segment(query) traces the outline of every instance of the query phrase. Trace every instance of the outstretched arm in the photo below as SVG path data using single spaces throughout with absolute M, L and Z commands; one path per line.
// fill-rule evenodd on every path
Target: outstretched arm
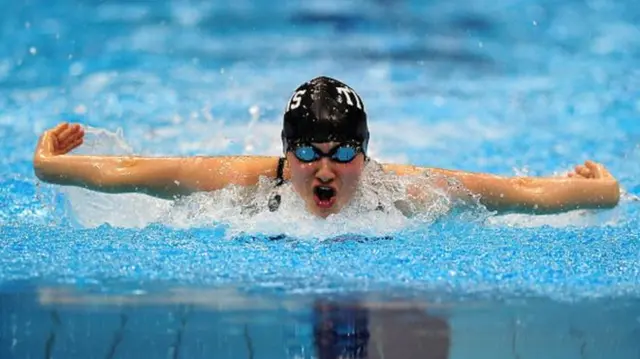
M 436 182 L 442 186 L 448 186 L 447 178 L 457 180 L 465 189 L 461 191 L 455 191 L 454 195 L 463 198 L 478 197 L 480 202 L 490 210 L 505 212 L 554 213 L 578 209 L 589 209 L 610 208 L 616 206 L 620 197 L 619 185 L 615 178 L 600 164 L 588 160 L 584 165 L 576 166 L 576 170 L 565 177 L 505 177 L 487 174 L 458 171 L 435 168 L 426 168 L 398 165 L 385 165 L 386 169 L 401 175 L 409 174 L 430 173 L 440 177 Z
M 84 131 L 79 125 L 63 123 L 43 134 L 38 143 L 34 157 L 34 169 L 38 178 L 49 183 L 81 187 L 96 191 L 112 193 L 139 192 L 162 198 L 169 199 L 199 191 L 213 191 L 231 184 L 250 185 L 256 184 L 260 176 L 275 177 L 277 157 L 240 156 L 236 157 L 154 157 L 69 155 L 69 152 L 83 143 Z

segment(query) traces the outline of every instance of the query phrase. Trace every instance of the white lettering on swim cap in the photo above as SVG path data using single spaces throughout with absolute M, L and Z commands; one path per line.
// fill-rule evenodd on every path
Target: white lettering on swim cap
M 348 105 L 352 106 L 354 105 L 350 95 L 353 95 L 356 101 L 356 105 L 358 109 L 362 109 L 362 105 L 361 100 L 359 96 L 355 91 L 350 88 L 346 87 L 336 87 L 337 90 L 339 94 L 343 95 L 346 99 Z
M 286 110 L 287 112 L 291 110 L 295 109 L 299 107 L 301 103 L 301 96 L 305 94 L 307 90 L 299 90 L 294 93 L 291 98 L 288 105 Z

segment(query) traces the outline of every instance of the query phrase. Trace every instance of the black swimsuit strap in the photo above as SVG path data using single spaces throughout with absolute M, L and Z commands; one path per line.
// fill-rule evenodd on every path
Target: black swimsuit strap
M 284 183 L 284 179 L 283 175 L 285 162 L 286 162 L 286 158 L 285 157 L 281 157 L 278 161 L 276 176 L 276 186 L 280 186 Z
M 287 158 L 282 157 L 278 159 L 278 164 L 276 174 L 276 187 L 281 186 L 284 182 L 284 166 Z M 281 201 L 281 194 L 276 193 L 268 200 L 268 207 L 271 212 L 275 211 L 279 208 Z

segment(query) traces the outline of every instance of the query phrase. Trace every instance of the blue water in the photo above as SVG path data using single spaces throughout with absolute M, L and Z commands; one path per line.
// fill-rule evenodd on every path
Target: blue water
M 0 358 L 22 358 L 253 357 L 260 358 L 331 357 L 311 329 L 318 318 L 317 304 L 329 301 L 349 315 L 339 317 L 371 335 L 334 346 L 369 357 L 638 358 L 640 321 L 640 179 L 640 6 L 634 1 L 372 1 L 241 2 L 179 1 L 4 1 L 0 18 L 0 250 Z M 93 151 L 162 155 L 280 154 L 279 129 L 281 112 L 294 87 L 319 74 L 339 78 L 356 89 L 366 103 L 372 132 L 371 155 L 379 160 L 511 175 L 556 175 L 589 158 L 603 163 L 619 180 L 624 192 L 619 207 L 604 211 L 582 211 L 550 216 L 500 216 L 473 213 L 392 230 L 392 240 L 331 234 L 328 238 L 309 238 L 310 223 L 302 224 L 301 235 L 271 242 L 257 227 L 248 234 L 223 220 L 179 225 L 152 220 L 148 213 L 168 204 L 142 197 L 98 195 L 40 184 L 33 175 L 31 160 L 35 143 L 42 131 L 66 119 L 119 134 L 116 142 L 93 141 Z M 366 308 L 368 324 L 353 324 L 353 307 Z M 378 231 L 386 222 L 371 223 Z

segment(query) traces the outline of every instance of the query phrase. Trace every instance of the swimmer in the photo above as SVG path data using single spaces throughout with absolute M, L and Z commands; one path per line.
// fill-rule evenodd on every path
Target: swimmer
M 361 98 L 352 88 L 337 80 L 326 77 L 319 77 L 303 84 L 295 90 L 286 106 L 281 134 L 284 156 L 153 157 L 74 155 L 68 153 L 83 143 L 84 131 L 80 125 L 63 123 L 45 132 L 39 139 L 33 159 L 35 174 L 41 181 L 64 186 L 75 186 L 106 193 L 138 192 L 165 199 L 176 199 L 196 192 L 220 190 L 230 185 L 237 185 L 245 188 L 256 186 L 262 176 L 273 180 L 274 189 L 286 182 L 290 183 L 294 191 L 304 202 L 309 213 L 323 218 L 341 211 L 353 199 L 367 164 L 373 161 L 367 156 L 369 133 L 364 103 Z M 540 214 L 561 212 L 578 209 L 602 209 L 616 206 L 620 196 L 619 184 L 604 166 L 591 160 L 586 162 L 564 177 L 506 177 L 488 174 L 397 164 L 380 164 L 382 170 L 399 176 L 417 176 L 426 174 L 440 178 L 436 183 L 444 188 L 452 181 L 459 184 L 459 190 L 450 189 L 448 193 L 463 200 L 474 198 L 490 211 Z M 407 195 L 411 198 L 426 198 L 426 189 L 414 186 Z M 281 198 L 275 194 L 268 203 L 269 210 L 277 211 Z

